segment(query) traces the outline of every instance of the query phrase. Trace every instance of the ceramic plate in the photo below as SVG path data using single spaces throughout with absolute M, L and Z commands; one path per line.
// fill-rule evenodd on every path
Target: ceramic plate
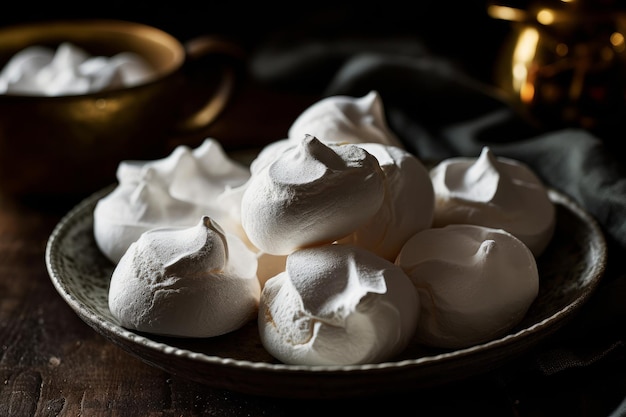
M 490 342 L 459 350 L 435 350 L 412 344 L 398 357 L 385 363 L 348 366 L 300 366 L 281 364 L 264 350 L 254 322 L 235 332 L 214 338 L 188 339 L 162 337 L 125 330 L 109 312 L 107 301 L 109 279 L 115 266 L 97 249 L 93 235 L 93 210 L 98 200 L 111 191 L 112 187 L 100 191 L 81 202 L 60 221 L 49 238 L 46 250 L 46 264 L 52 281 L 57 291 L 82 320 L 109 340 L 145 362 L 172 374 L 216 388 L 258 395 L 299 398 L 330 398 L 359 396 L 396 390 L 418 389 L 454 381 L 494 369 L 529 349 L 565 324 L 591 296 L 605 269 L 607 250 L 603 235 L 595 220 L 570 199 L 551 189 L 550 196 L 557 208 L 556 232 L 550 245 L 537 261 L 540 274 L 540 289 L 538 297 L 521 323 L 506 335 Z

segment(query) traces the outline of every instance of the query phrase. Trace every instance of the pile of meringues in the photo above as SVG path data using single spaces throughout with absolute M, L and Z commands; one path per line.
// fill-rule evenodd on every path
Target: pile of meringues
M 109 309 L 125 328 L 161 335 L 200 338 L 222 336 L 256 319 L 263 347 L 275 358 L 287 364 L 318 365 L 348 365 L 385 362 L 404 350 L 411 341 L 446 349 L 464 348 L 500 337 L 520 322 L 539 292 L 539 279 L 536 260 L 549 243 L 554 232 L 556 211 L 541 180 L 524 163 L 496 156 L 488 147 L 476 158 L 449 158 L 428 169 L 416 156 L 408 152 L 387 125 L 380 95 L 375 90 L 362 97 L 334 96 L 317 101 L 295 120 L 285 138 L 266 145 L 248 167 L 230 158 L 216 140 L 208 137 L 196 150 L 180 145 L 165 159 L 150 161 L 121 161 L 117 171 L 118 184 L 112 192 L 99 200 L 94 211 L 94 235 L 99 248 L 115 265 L 109 289 Z

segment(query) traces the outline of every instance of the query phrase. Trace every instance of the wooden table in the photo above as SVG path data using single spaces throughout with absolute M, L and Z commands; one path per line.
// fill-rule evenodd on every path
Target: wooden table
M 543 385 L 506 384 L 499 373 L 487 374 L 452 384 L 414 392 L 345 400 L 296 400 L 258 397 L 215 389 L 173 376 L 141 361 L 105 339 L 84 323 L 61 298 L 50 281 L 44 261 L 45 246 L 50 233 L 60 219 L 78 200 L 67 197 L 26 202 L 3 197 L 0 201 L 0 417 L 47 416 L 302 416 L 326 415 L 341 408 L 351 410 L 351 415 L 406 415 L 421 416 L 470 415 L 491 416 L 606 416 L 626 395 L 626 369 L 595 369 L 574 375 L 547 380 Z M 315 97 L 294 97 L 244 84 L 242 89 L 222 118 L 210 128 L 208 134 L 224 142 L 227 149 L 255 146 L 285 136 L 288 125 Z

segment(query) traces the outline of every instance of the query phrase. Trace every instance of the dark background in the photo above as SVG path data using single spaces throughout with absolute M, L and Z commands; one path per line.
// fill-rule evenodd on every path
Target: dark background
M 0 221 L 2 260 L 0 264 L 0 277 L 8 277 L 0 285 L 8 301 L 0 304 L 0 315 L 10 319 L 6 326 L 0 326 L 0 335 L 10 341 L 0 355 L 5 388 L 0 390 L 0 404 L 11 395 L 13 407 L 23 406 L 23 415 L 36 415 L 30 410 L 40 404 L 52 415 L 65 410 L 68 414 L 79 407 L 84 416 L 102 406 L 113 412 L 141 410 L 143 414 L 176 415 L 193 410 L 194 415 L 274 415 L 293 415 L 293 409 L 306 415 L 323 415 L 334 403 L 283 403 L 210 389 L 163 373 L 136 360 L 86 327 L 54 292 L 41 262 L 44 242 L 58 220 L 57 216 L 12 205 L 5 201 Z M 204 34 L 221 34 L 239 41 L 247 48 L 254 49 L 276 39 L 295 42 L 312 38 L 338 39 L 361 35 L 386 37 L 401 35 L 416 37 L 434 54 L 450 58 L 477 78 L 490 81 L 495 59 L 509 29 L 509 23 L 490 19 L 483 0 L 452 1 L 428 0 L 413 2 L 383 1 L 372 4 L 335 2 L 332 7 L 314 2 L 299 2 L 279 7 L 267 2 L 235 3 L 175 1 L 138 7 L 129 2 L 87 2 L 65 6 L 59 2 L 35 3 L 23 1 L 10 3 L 0 15 L 0 26 L 57 19 L 102 18 L 121 19 L 145 23 L 167 31 L 182 41 Z M 475 379 L 413 398 L 399 397 L 367 399 L 357 404 L 356 413 L 388 411 L 389 404 L 407 407 L 416 415 L 549 416 L 606 416 L 623 400 L 626 386 L 622 344 L 618 341 L 614 347 L 618 360 L 606 360 L 595 365 L 589 356 L 583 356 L 582 369 L 570 369 L 542 378 L 532 377 L 534 369 L 527 370 L 531 377 L 507 380 Z M 267 106 L 255 107 L 255 115 L 244 106 L 237 108 L 224 124 L 213 127 L 214 136 L 236 138 L 241 143 L 257 129 L 238 122 L 241 115 L 263 122 L 276 117 Z M 584 316 L 582 337 L 575 326 L 565 337 L 580 341 L 594 327 L 596 317 L 603 317 L 605 298 L 597 298 L 590 315 Z M 283 118 L 284 123 L 268 130 L 267 139 L 277 139 L 304 105 Z M 55 368 L 48 363 L 48 357 L 64 360 Z M 603 346 L 603 339 L 592 338 L 593 347 Z M 552 350 L 547 350 L 548 355 L 562 346 L 558 338 Z M 596 330 L 600 334 L 612 323 L 606 322 Z
M 252 49 L 272 39 L 284 37 L 294 41 L 314 37 L 329 39 L 363 35 L 386 37 L 400 35 L 417 37 L 432 53 L 450 58 L 465 68 L 469 74 L 487 81 L 491 80 L 494 59 L 509 28 L 509 22 L 491 19 L 487 14 L 487 2 L 482 0 L 453 1 L 426 0 L 417 2 L 383 1 L 371 4 L 343 2 L 335 2 L 330 5 L 314 2 L 295 2 L 279 5 L 268 2 L 253 2 L 246 4 L 235 2 L 196 2 L 178 1 L 138 6 L 131 2 L 96 2 L 77 6 L 54 2 L 39 3 L 23 2 L 13 3 L 11 13 L 1 13 L 0 25 L 58 19 L 103 18 L 123 19 L 150 24 L 166 31 L 183 41 L 205 34 L 220 34 L 239 41 L 245 46 Z

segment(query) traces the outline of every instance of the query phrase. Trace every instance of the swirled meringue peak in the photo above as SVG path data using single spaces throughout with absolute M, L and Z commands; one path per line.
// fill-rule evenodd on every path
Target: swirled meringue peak
M 94 237 L 97 245 L 104 255 L 114 263 L 118 262 L 131 243 L 137 240 L 141 234 L 155 227 L 172 226 L 189 226 L 197 222 L 197 219 L 206 213 L 206 208 L 202 206 L 174 198 L 163 188 L 163 184 L 155 179 L 156 173 L 151 167 L 142 171 L 142 180 L 130 183 L 121 183 L 110 193 L 99 200 L 94 209 Z
M 286 255 L 300 248 L 333 242 L 351 233 L 364 224 L 379 210 L 384 198 L 384 175 L 375 157 L 360 147 L 352 144 L 325 144 L 313 136 L 307 134 L 297 146 L 289 147 L 270 163 L 250 178 L 241 200 L 241 224 L 251 242 L 262 251 L 275 255 Z
M 367 223 L 350 235 L 339 240 L 340 243 L 350 243 L 367 249 L 392 262 L 395 260 L 402 246 L 409 237 L 421 230 L 431 227 L 434 214 L 434 192 L 431 180 L 427 169 L 418 158 L 404 149 L 393 146 L 374 143 L 367 143 L 358 145 L 376 157 L 384 174 L 384 201 L 376 215 Z
M 365 96 L 358 98 L 341 95 L 327 97 L 315 103 L 301 113 L 295 120 L 288 130 L 288 138 L 298 140 L 306 134 L 312 135 L 326 143 L 332 142 L 337 143 L 378 143 L 402 147 L 401 142 L 387 124 L 382 99 L 377 91 L 372 90 Z
M 220 144 L 213 139 L 206 139 L 199 147 L 193 150 L 186 146 L 179 146 L 166 158 L 148 161 L 123 161 L 118 165 L 117 176 L 119 184 L 112 192 L 99 200 L 94 210 L 94 231 L 96 242 L 103 253 L 116 264 L 128 247 L 144 232 L 154 227 L 173 226 L 193 226 L 202 215 L 209 215 L 220 223 L 224 229 L 243 238 L 244 234 L 239 221 L 239 210 L 241 195 L 233 191 L 245 184 L 250 176 L 249 170 L 231 159 L 225 154 Z
M 261 341 L 268 352 L 283 363 L 303 365 L 346 365 L 383 362 L 405 349 L 415 332 L 419 311 L 419 300 L 411 281 L 399 267 L 363 249 L 350 245 L 332 244 L 295 251 L 287 257 L 286 270 L 267 281 L 261 293 L 258 320 Z
M 495 228 L 501 228 L 513 234 L 528 246 L 535 256 L 539 256 L 546 248 L 553 236 L 556 219 L 556 210 L 543 183 L 531 169 L 519 161 L 507 158 L 497 158 L 488 147 L 484 147 L 478 158 L 457 157 L 444 160 L 430 170 L 430 174 L 435 192 L 435 213 L 433 226 L 440 227 L 448 224 L 461 223 L 475 224 Z
M 520 322 L 538 294 L 539 279 L 536 261 L 530 249 L 521 241 L 507 231 L 476 225 L 461 224 L 427 229 L 416 234 L 406 242 L 395 263 L 409 276 L 418 292 L 421 310 L 415 338 L 421 343 L 435 347 L 458 349 L 489 341 L 504 334 Z
M 111 278 L 108 301 L 111 314 L 126 328 L 155 334 L 179 337 L 213 337 L 236 330 L 257 316 L 260 294 L 260 285 L 256 275 L 256 259 L 239 238 L 224 232 L 219 225 L 204 215 L 196 225 L 188 228 L 157 228 L 145 232 L 129 248 L 115 268 Z

